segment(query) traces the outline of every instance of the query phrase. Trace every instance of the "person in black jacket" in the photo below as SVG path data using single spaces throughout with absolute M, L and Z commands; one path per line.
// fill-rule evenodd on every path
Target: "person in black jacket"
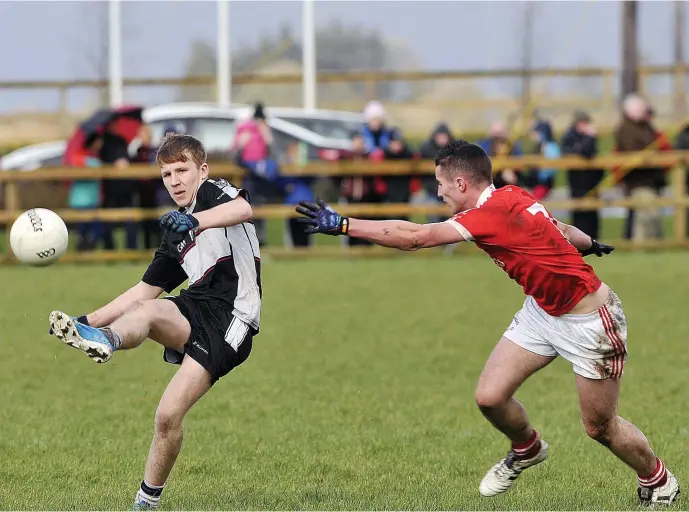
M 446 146 L 454 139 L 451 131 L 447 123 L 442 122 L 437 124 L 430 136 L 420 147 L 420 157 L 425 160 L 434 160 L 438 151 Z M 433 198 L 437 198 L 437 182 L 434 175 L 429 175 L 422 178 L 422 186 L 429 196 Z
M 390 175 L 385 180 L 387 190 L 386 199 L 386 203 L 409 203 L 411 194 L 410 186 L 411 184 L 411 175 Z M 409 146 L 400 130 L 394 127 L 391 131 L 390 140 L 387 147 L 384 150 L 384 160 L 412 160 L 416 156 Z M 408 218 L 402 217 L 404 221 Z
M 596 129 L 589 115 L 581 110 L 574 113 L 573 122 L 561 141 L 561 150 L 563 155 L 578 155 L 588 159 L 594 158 L 597 153 L 597 140 Z M 600 183 L 604 175 L 604 169 L 590 170 L 575 170 L 569 169 L 568 176 L 571 198 L 583 198 Z M 599 212 L 595 210 L 584 211 L 580 210 L 574 210 L 571 224 L 596 240 L 599 236 Z

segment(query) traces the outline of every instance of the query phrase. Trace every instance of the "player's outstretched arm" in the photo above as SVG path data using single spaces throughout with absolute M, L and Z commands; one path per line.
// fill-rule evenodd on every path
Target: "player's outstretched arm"
M 447 223 L 421 224 L 398 220 L 387 220 L 377 221 L 343 217 L 323 201 L 319 199 L 316 204 L 303 201 L 296 207 L 296 211 L 302 215 L 298 220 L 306 226 L 305 231 L 310 234 L 319 233 L 334 235 L 346 235 L 367 240 L 378 245 L 410 251 L 460 242 L 465 240 L 458 231 Z
M 108 325 L 132 308 L 137 301 L 155 299 L 163 292 L 163 288 L 150 285 L 141 281 L 104 306 L 90 314 L 86 315 L 86 323 L 94 327 L 103 327 Z
M 211 228 L 216 228 L 229 227 L 251 220 L 253 214 L 251 206 L 243 197 L 239 196 L 228 202 L 213 207 L 207 210 L 192 214 L 188 214 L 176 211 L 172 211 L 167 213 L 161 217 L 160 223 L 163 228 L 179 233 L 183 233 L 192 230 L 200 231 Z
M 381 246 L 396 248 L 401 250 L 410 251 L 461 242 L 465 240 L 458 231 L 447 223 L 418 224 L 399 220 L 388 220 L 376 221 L 351 218 L 349 222 L 348 236 L 364 239 Z
M 599 257 L 610 253 L 614 250 L 613 246 L 600 243 L 574 226 L 563 223 L 557 220 L 557 227 L 576 249 L 584 256 L 595 254 Z

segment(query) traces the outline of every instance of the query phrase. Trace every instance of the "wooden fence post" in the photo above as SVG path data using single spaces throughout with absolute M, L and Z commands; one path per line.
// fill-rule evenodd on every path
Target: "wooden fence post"
M 687 207 L 684 203 L 686 197 L 687 187 L 687 171 L 684 162 L 679 162 L 672 167 L 671 175 L 672 193 L 675 204 L 673 228 L 675 241 L 679 243 L 686 241 L 687 237 Z
M 18 183 L 15 181 L 10 181 L 4 184 L 4 189 L 5 197 L 5 210 L 9 212 L 16 212 L 19 208 L 19 202 Z M 6 226 L 6 244 L 8 253 L 12 255 L 12 251 L 10 247 L 10 232 L 12 225 L 12 221 L 9 221 Z
M 5 184 L 5 209 L 11 212 L 19 210 L 19 202 L 18 183 L 13 180 L 9 181 Z

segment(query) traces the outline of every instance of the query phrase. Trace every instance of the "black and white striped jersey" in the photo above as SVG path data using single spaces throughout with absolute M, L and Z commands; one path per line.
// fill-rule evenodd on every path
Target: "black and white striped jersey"
M 181 291 L 180 295 L 212 302 L 231 311 L 258 332 L 260 324 L 260 316 L 262 299 L 260 250 L 255 228 L 250 221 L 230 227 L 206 229 L 196 234 L 192 231 L 182 234 L 165 231 L 160 246 L 142 279 L 145 283 L 162 288 L 169 293 L 188 279 L 188 288 Z M 248 200 L 248 195 L 244 190 L 236 188 L 224 179 L 208 179 L 200 185 L 195 201 L 189 208 L 179 208 L 180 212 L 191 213 L 207 210 L 241 196 Z

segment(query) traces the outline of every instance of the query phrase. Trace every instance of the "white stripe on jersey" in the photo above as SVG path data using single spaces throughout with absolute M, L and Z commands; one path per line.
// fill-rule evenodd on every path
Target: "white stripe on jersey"
M 472 241 L 473 237 L 469 231 L 460 223 L 453 219 L 449 219 L 445 221 L 455 228 L 466 241 Z
M 260 260 L 260 249 L 255 227 L 252 223 L 247 222 L 225 228 L 212 228 L 204 230 L 195 237 L 194 244 L 183 256 L 182 266 L 188 277 L 190 286 L 205 276 L 207 272 L 221 260 L 232 258 L 233 263 L 238 277 L 237 294 L 234 300 L 233 314 L 255 329 L 259 329 L 260 321 L 261 301 L 256 264 L 256 260 Z M 224 193 L 233 199 L 241 192 L 225 180 L 213 180 L 206 180 L 218 188 L 217 195 Z M 196 200 L 186 212 L 192 213 L 196 205 Z
M 244 223 L 226 228 L 227 239 L 232 248 L 232 254 L 238 277 L 237 295 L 234 302 L 235 306 L 233 314 L 255 328 L 260 324 L 260 318 L 261 302 L 255 258 L 260 258 L 257 238 L 254 224 Z
M 224 339 L 237 352 L 247 335 L 249 330 L 249 326 L 239 318 L 234 317 L 231 322 L 226 332 Z

